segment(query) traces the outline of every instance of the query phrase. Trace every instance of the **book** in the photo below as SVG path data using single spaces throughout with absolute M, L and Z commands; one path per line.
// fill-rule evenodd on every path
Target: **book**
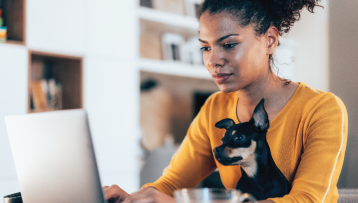
M 54 78 L 52 61 L 36 59 L 32 61 L 31 68 L 31 83 L 31 108 L 36 112 L 50 111 L 57 110 L 62 110 L 62 87 L 61 83 Z
M 34 106 L 34 110 L 37 112 L 43 112 L 48 110 L 47 101 L 45 94 L 44 94 L 42 81 L 41 80 L 39 81 L 32 81 L 31 85 L 33 104 Z
M 62 108 L 62 86 L 59 82 L 52 78 L 53 79 L 51 79 L 47 81 L 48 89 L 48 93 L 47 91 L 48 96 L 48 100 L 47 101 L 49 108 L 49 110 L 61 110 Z
M 166 60 L 177 61 L 181 61 L 183 53 L 181 52 L 183 51 L 182 47 L 185 41 L 183 36 L 179 34 L 166 32 L 162 36 L 162 49 L 163 59 Z
M 182 55 L 182 62 L 187 63 L 193 65 L 204 65 L 203 58 L 203 51 L 201 50 L 201 46 L 198 40 L 198 37 L 191 37 L 183 44 L 182 49 L 183 54 Z
M 32 90 L 32 95 L 31 95 L 33 107 L 36 112 L 40 112 L 57 110 L 61 110 L 62 108 L 62 85 L 57 81 L 53 78 L 49 79 L 50 80 L 43 79 L 35 81 L 33 81 L 31 86 Z

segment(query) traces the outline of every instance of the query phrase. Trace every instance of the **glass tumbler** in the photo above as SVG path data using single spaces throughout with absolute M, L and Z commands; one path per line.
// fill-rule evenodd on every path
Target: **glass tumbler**
M 257 200 L 251 195 L 247 193 L 243 193 L 239 190 L 231 189 L 225 189 L 205 188 L 201 188 L 199 189 L 186 189 L 176 190 L 174 193 L 175 199 L 177 203 L 236 203 L 249 202 L 253 203 Z

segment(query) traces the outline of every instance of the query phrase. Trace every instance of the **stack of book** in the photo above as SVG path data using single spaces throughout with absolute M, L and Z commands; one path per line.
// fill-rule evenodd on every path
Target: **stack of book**
M 52 111 L 57 110 L 62 110 L 62 86 L 60 82 L 55 79 L 52 75 L 52 67 L 50 61 L 33 61 L 32 66 L 31 94 L 31 104 L 32 102 L 31 108 L 36 112 Z
M 198 37 L 192 37 L 187 40 L 185 40 L 183 36 L 179 34 L 166 32 L 167 33 L 163 33 L 162 38 L 162 50 L 163 60 L 174 61 L 176 61 L 188 64 L 195 65 L 204 65 L 202 53 L 201 46 L 198 40 Z

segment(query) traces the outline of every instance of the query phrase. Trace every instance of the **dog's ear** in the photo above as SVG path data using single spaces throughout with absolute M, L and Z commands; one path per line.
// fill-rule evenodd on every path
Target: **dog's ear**
M 264 107 L 264 99 L 262 99 L 256 107 L 253 114 L 251 120 L 250 118 L 250 122 L 254 124 L 254 126 L 260 130 L 260 131 L 265 132 L 266 132 L 269 127 L 269 122 L 268 115 Z
M 228 118 L 224 119 L 220 121 L 215 124 L 215 127 L 222 129 L 225 128 L 227 130 L 235 124 L 235 123 L 232 119 Z

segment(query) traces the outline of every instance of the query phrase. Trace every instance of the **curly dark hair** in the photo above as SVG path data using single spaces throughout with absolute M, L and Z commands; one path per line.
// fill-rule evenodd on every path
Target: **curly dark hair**
M 208 12 L 214 14 L 222 12 L 226 12 L 236 17 L 242 26 L 253 25 L 256 32 L 259 35 L 264 35 L 270 26 L 275 26 L 278 30 L 280 35 L 289 32 L 294 23 L 300 19 L 300 12 L 305 6 L 313 14 L 315 6 L 324 7 L 318 4 L 322 0 L 205 0 L 199 8 L 199 18 L 203 13 Z
M 224 12 L 231 14 L 236 18 L 241 26 L 245 26 L 252 25 L 257 35 L 261 36 L 266 33 L 270 26 L 273 26 L 277 28 L 281 37 L 284 33 L 288 33 L 294 23 L 300 19 L 300 12 L 305 6 L 313 14 L 315 6 L 324 7 L 318 4 L 322 0 L 205 0 L 199 8 L 198 11 L 199 20 L 203 13 L 208 12 L 214 14 Z M 274 60 L 272 54 L 269 57 L 270 70 L 274 64 Z M 291 81 L 284 78 L 285 84 L 289 84 Z

